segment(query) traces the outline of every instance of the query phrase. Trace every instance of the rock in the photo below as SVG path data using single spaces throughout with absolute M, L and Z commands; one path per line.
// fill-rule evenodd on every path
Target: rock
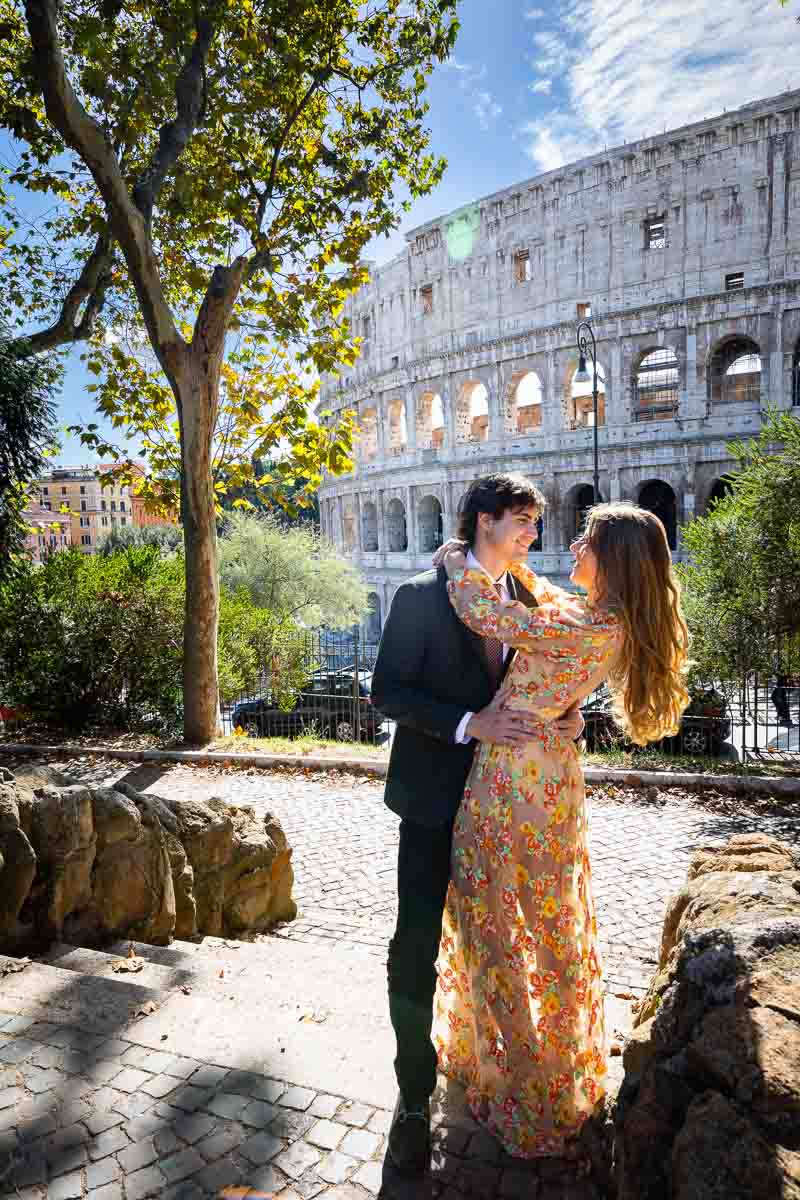
M 122 781 L 111 788 L 90 788 L 72 783 L 48 768 L 26 768 L 20 775 L 0 780 L 0 951 L 15 948 L 26 936 L 45 935 L 90 945 L 125 937 L 161 944 L 176 936 L 189 940 L 201 934 L 237 934 L 293 918 L 291 851 L 279 823 L 271 815 L 259 824 L 252 809 L 234 809 L 217 798 L 211 803 L 170 800 L 139 793 Z
M 614 1116 L 616 1181 L 619 1200 L 744 1200 L 800 1196 L 797 1147 L 800 1143 L 800 902 L 797 858 L 792 848 L 764 835 L 748 835 L 694 856 L 686 884 L 670 903 L 665 917 L 659 967 L 638 1013 L 624 1052 L 625 1075 Z

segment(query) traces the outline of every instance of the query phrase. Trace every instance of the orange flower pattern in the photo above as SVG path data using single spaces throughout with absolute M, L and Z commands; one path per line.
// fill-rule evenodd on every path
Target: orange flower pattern
M 443 1072 L 465 1084 L 472 1113 L 517 1158 L 560 1155 L 604 1093 L 606 1066 L 601 967 L 592 892 L 584 782 L 575 745 L 557 736 L 550 723 L 574 703 L 583 700 L 607 676 L 621 643 L 621 627 L 613 615 L 536 577 L 526 566 L 515 564 L 511 571 L 537 599 L 539 608 L 501 599 L 488 577 L 478 569 L 456 571 L 449 584 L 450 598 L 461 621 L 480 635 L 492 634 L 517 650 L 501 689 L 507 705 L 535 717 L 537 737 L 517 748 L 482 743 L 478 748 L 454 827 L 452 874 L 440 947 L 433 1037 Z

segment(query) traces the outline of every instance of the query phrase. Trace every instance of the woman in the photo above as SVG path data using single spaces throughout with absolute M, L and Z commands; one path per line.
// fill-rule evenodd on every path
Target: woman
M 570 546 L 575 560 L 570 580 L 588 593 L 582 599 L 537 578 L 525 565 L 514 564 L 510 570 L 538 600 L 539 609 L 501 600 L 489 577 L 479 569 L 467 569 L 460 545 L 450 542 L 442 554 L 451 601 L 460 619 L 475 633 L 494 636 L 517 650 L 497 702 L 539 718 L 538 737 L 520 746 L 479 745 L 455 823 L 451 882 L 440 950 L 434 1036 L 442 1071 L 465 1084 L 472 1113 L 515 1157 L 562 1155 L 604 1092 L 606 1059 L 600 962 L 590 874 L 584 784 L 576 747 L 555 735 L 551 722 L 607 679 L 613 692 L 616 719 L 631 740 L 643 744 L 675 733 L 688 698 L 684 680 L 687 639 L 665 531 L 657 517 L 632 504 L 604 504 L 590 511 L 585 534 Z

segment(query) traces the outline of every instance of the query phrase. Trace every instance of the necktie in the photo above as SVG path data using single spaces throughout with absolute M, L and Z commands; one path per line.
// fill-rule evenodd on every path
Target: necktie
M 504 660 L 503 651 L 503 644 L 499 639 L 489 636 L 484 639 L 484 647 L 488 669 L 493 691 L 496 691 L 501 678 Z M 503 600 L 503 592 L 498 586 L 497 590 L 499 597 Z

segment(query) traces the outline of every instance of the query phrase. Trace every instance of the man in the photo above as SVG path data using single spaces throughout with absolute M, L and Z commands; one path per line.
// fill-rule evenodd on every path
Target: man
M 402 1171 L 425 1171 L 430 1151 L 430 1097 L 436 1085 L 436 1056 L 431 1039 L 436 960 L 450 869 L 453 823 L 478 741 L 515 745 L 533 737 L 532 723 L 523 715 L 505 711 L 491 702 L 514 654 L 494 639 L 477 637 L 457 618 L 448 598 L 444 568 L 428 571 L 401 585 L 394 598 L 382 637 L 372 681 L 372 699 L 378 709 L 397 723 L 385 788 L 385 804 L 401 817 L 398 865 L 398 916 L 396 930 L 389 947 L 388 974 L 390 1014 L 397 1041 L 395 1069 L 400 1091 L 389 1136 L 389 1158 Z M 535 606 L 534 597 L 506 572 L 510 562 L 527 558 L 546 500 L 532 482 L 519 475 L 494 474 L 480 478 L 471 485 L 460 508 L 457 536 L 470 545 L 469 563 L 482 565 L 503 595 Z M 584 724 L 578 711 L 559 721 L 559 732 L 565 737 L 579 737 Z

